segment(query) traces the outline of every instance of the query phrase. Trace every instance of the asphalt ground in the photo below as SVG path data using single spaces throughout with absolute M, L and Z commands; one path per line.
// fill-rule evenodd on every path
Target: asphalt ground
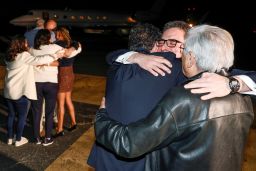
M 66 128 L 64 136 L 55 138 L 53 144 L 46 147 L 42 145 L 36 145 L 33 141 L 33 130 L 31 120 L 31 113 L 29 114 L 25 128 L 23 136 L 29 139 L 29 143 L 19 147 L 15 147 L 14 145 L 7 145 L 7 137 L 6 135 L 7 131 L 6 127 L 7 119 L 7 109 L 3 98 L 1 95 L 0 100 L 0 150 L 0 170 L 11 170 L 20 171 L 39 170 L 44 170 L 56 159 L 66 150 L 87 130 L 91 127 L 94 117 L 95 111 L 99 108 L 95 105 L 90 105 L 82 103 L 75 102 L 77 124 L 78 127 L 70 133 Z M 69 117 L 65 114 L 65 121 L 64 126 L 67 128 L 69 125 Z M 52 133 L 55 134 L 54 130 Z

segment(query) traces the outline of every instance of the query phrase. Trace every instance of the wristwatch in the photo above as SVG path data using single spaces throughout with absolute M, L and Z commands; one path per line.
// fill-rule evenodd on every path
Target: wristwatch
M 238 92 L 239 88 L 240 90 L 240 85 L 239 81 L 235 78 L 233 77 L 229 77 L 229 87 L 231 91 L 230 94 L 234 94 L 234 93 Z

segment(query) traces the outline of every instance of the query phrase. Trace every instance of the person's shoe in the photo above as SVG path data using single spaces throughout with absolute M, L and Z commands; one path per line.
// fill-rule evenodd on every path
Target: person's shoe
M 68 127 L 68 131 L 72 131 L 76 129 L 77 128 L 77 124 L 74 125 L 69 128 Z
M 7 142 L 8 145 L 12 145 L 13 143 L 13 139 L 9 138 Z
M 42 142 L 41 138 L 36 138 L 35 143 L 38 145 L 42 144 Z
M 53 139 L 51 138 L 45 138 L 43 144 L 43 146 L 48 146 L 52 144 L 53 144 Z
M 11 145 L 15 143 L 16 139 L 16 135 L 15 134 L 13 138 L 9 138 L 7 142 L 8 145 Z
M 54 138 L 56 138 L 60 136 L 64 136 L 64 130 L 63 130 L 59 132 L 54 135 Z
M 23 145 L 27 143 L 28 143 L 28 139 L 24 137 L 23 138 L 22 136 L 20 141 L 17 141 L 15 142 L 15 146 L 18 147 Z

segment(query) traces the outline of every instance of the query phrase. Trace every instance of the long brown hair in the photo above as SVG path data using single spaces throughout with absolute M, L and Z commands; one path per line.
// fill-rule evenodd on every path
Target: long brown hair
M 70 35 L 68 29 L 67 29 L 63 27 L 59 27 L 61 28 L 57 28 L 56 32 L 56 36 L 57 34 L 58 36 L 55 37 L 58 39 L 59 34 L 61 34 L 59 35 L 63 38 L 62 42 L 63 41 L 66 43 L 67 47 L 67 48 L 71 46 L 71 44 L 72 40 Z
M 28 48 L 26 44 L 26 40 L 24 36 L 23 35 L 19 35 L 17 36 L 13 39 L 12 40 L 9 47 L 7 51 L 7 56 L 6 54 L 5 60 L 8 62 L 14 61 L 18 53 L 21 53 L 28 50 Z

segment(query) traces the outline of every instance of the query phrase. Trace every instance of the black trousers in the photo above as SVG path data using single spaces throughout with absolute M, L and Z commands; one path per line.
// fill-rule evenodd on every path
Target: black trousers
M 58 88 L 58 83 L 42 82 L 36 82 L 37 98 L 39 99 L 37 100 L 32 101 L 31 106 L 33 118 L 34 133 L 34 137 L 35 139 L 40 137 L 40 121 L 42 113 L 42 109 L 43 99 L 45 99 L 45 125 L 46 133 L 45 137 L 47 138 L 51 138 L 51 132 L 53 128 L 53 116 L 56 104 Z

